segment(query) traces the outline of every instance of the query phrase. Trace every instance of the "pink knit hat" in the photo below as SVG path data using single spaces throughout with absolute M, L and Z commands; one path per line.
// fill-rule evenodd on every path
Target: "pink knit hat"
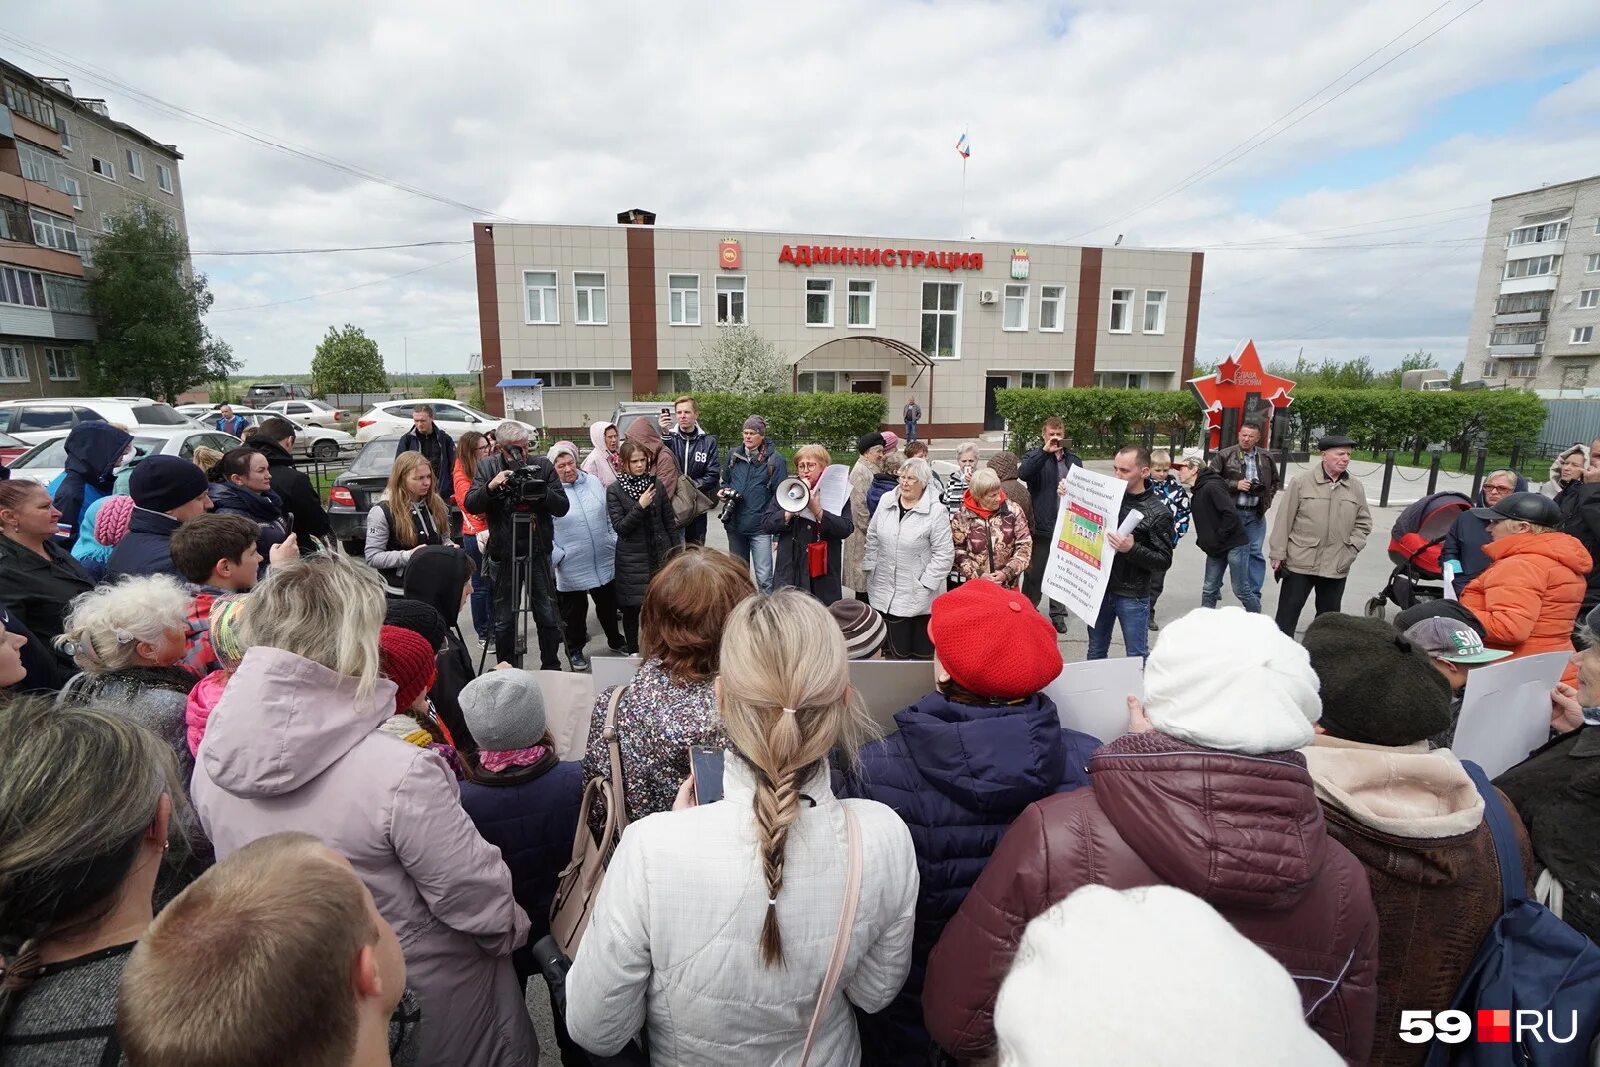
M 113 547 L 121 541 L 128 531 L 134 505 L 131 497 L 123 495 L 116 495 L 105 498 L 99 507 L 93 529 L 94 540 L 106 547 Z
M 891 431 L 886 430 L 881 432 L 885 442 L 884 447 L 885 454 L 895 451 L 898 447 L 899 441 L 898 435 Z

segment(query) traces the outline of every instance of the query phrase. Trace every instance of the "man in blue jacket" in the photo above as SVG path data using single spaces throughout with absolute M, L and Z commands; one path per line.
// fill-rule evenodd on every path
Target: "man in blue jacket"
M 1039 604 L 1042 593 L 1042 580 L 1050 557 L 1051 541 L 1058 516 L 1059 500 L 1064 493 L 1064 480 L 1071 469 L 1082 464 L 1081 458 L 1066 446 L 1064 422 L 1052 415 L 1042 423 L 1043 446 L 1027 452 L 1020 461 L 1018 477 L 1028 488 L 1032 504 L 1032 536 L 1033 548 L 1029 566 L 1024 576 L 1023 591 L 1030 603 Z M 1067 633 L 1066 608 L 1051 598 L 1047 610 L 1057 633 Z
M 699 424 L 697 403 L 691 396 L 680 396 L 675 402 L 674 416 L 663 413 L 661 427 L 663 439 L 677 461 L 679 472 L 688 478 L 710 499 L 716 499 L 721 476 L 717 436 L 706 433 Z M 707 516 L 703 513 L 683 528 L 686 543 L 704 546 L 707 528 Z
M 762 532 L 763 515 L 779 484 L 788 476 L 786 461 L 766 438 L 766 422 L 760 415 L 751 415 L 742 426 L 743 443 L 730 451 L 719 496 L 726 502 L 731 496 L 733 502 L 724 519 L 730 553 L 753 565 L 756 585 L 763 595 L 771 594 L 774 574 L 773 535 Z
M 920 884 L 910 973 L 897 999 L 884 1012 L 858 1018 L 865 1065 L 927 1065 L 932 1041 L 923 1025 L 921 994 L 928 956 L 1013 820 L 1032 802 L 1088 784 L 1088 755 L 1100 745 L 1098 739 L 1062 727 L 1056 705 L 1040 691 L 1060 674 L 1062 662 L 1054 629 L 1020 593 L 987 581 L 972 581 L 934 599 L 929 627 L 938 689 L 895 716 L 898 731 L 862 750 L 858 771 L 844 781 L 838 795 L 869 798 L 893 807 L 909 827 L 917 855 Z

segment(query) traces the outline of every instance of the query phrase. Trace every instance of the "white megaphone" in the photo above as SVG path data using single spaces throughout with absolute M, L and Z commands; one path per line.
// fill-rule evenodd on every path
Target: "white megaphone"
M 808 507 L 811 495 L 811 489 L 807 482 L 798 477 L 789 477 L 779 484 L 776 491 L 776 500 L 781 509 L 789 513 L 799 513 Z

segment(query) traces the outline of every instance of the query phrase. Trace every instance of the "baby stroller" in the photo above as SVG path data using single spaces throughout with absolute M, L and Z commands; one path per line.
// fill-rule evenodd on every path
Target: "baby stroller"
M 1391 530 L 1388 553 L 1395 566 L 1383 589 L 1366 603 L 1366 616 L 1384 619 L 1387 605 L 1393 603 L 1401 611 L 1422 600 L 1442 598 L 1443 584 L 1440 557 L 1442 541 L 1460 515 L 1474 505 L 1469 498 L 1460 492 L 1444 491 L 1423 498 L 1406 507 L 1397 518 Z

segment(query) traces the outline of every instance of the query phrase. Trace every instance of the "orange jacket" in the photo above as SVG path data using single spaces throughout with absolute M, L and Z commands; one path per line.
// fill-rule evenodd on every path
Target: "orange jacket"
M 456 502 L 459 507 L 464 503 L 466 493 L 471 487 L 473 478 L 462 469 L 462 465 L 458 461 L 452 468 L 452 478 Z M 488 529 L 483 516 L 466 512 L 463 506 L 463 520 L 462 529 L 464 535 L 474 535 Z
M 1548 652 L 1573 651 L 1571 636 L 1587 586 L 1586 579 L 1593 562 L 1588 552 L 1574 536 L 1557 532 L 1517 534 L 1490 542 L 1483 549 L 1492 564 L 1460 594 L 1461 605 L 1472 611 L 1484 626 L 1487 646 L 1511 651 L 1513 658 Z M 1569 667 L 1563 680 L 1575 685 L 1577 669 Z

